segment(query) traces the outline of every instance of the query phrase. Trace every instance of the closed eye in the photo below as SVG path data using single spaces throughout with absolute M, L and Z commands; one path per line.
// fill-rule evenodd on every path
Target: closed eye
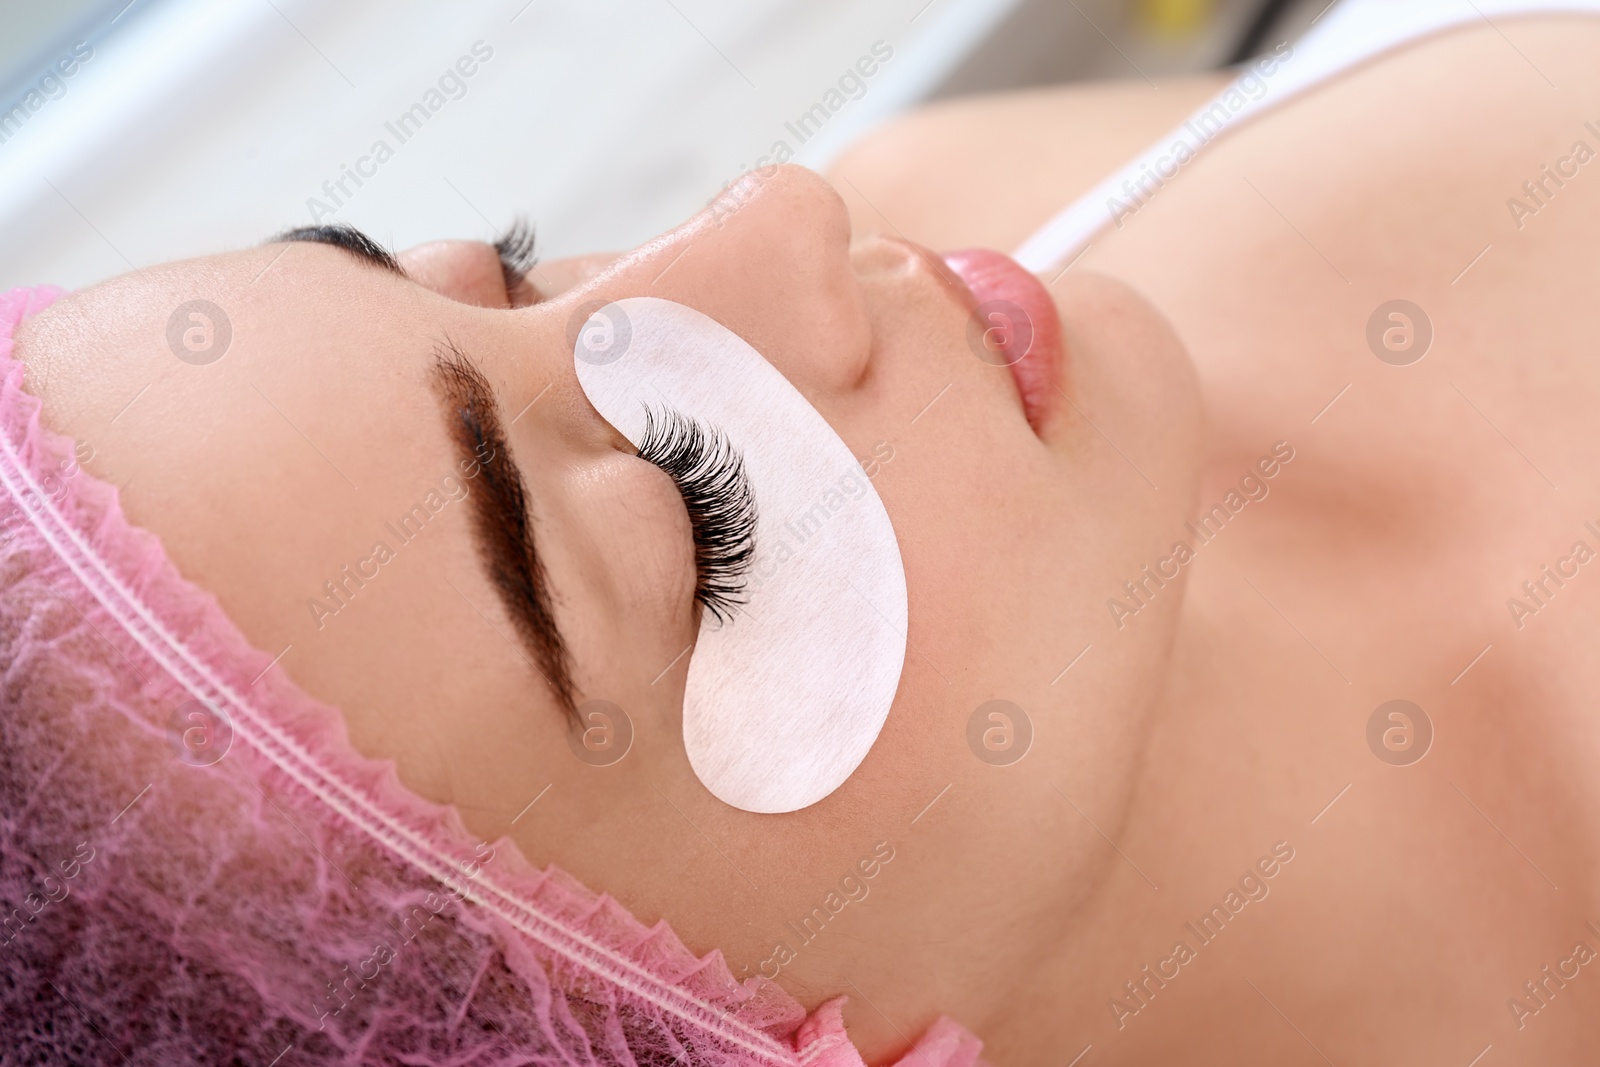
M 742 456 L 723 434 L 668 408 L 657 410 L 647 407 L 637 454 L 669 475 L 683 498 L 693 533 L 697 576 L 695 600 L 722 622 L 730 621 L 739 606 L 745 604 L 746 577 L 755 552 L 756 505 Z
M 536 266 L 535 230 L 526 218 L 519 217 L 494 245 L 499 258 L 508 298 L 514 307 L 538 303 L 541 295 L 527 281 L 527 275 Z
M 498 257 L 509 303 L 515 308 L 540 303 L 542 295 L 527 281 L 527 276 L 537 265 L 535 228 L 525 217 L 518 217 L 493 246 Z M 406 272 L 394 254 L 364 232 L 348 223 L 329 224 L 290 228 L 271 238 L 268 243 L 289 242 L 318 243 L 340 248 L 361 261 L 404 277 Z

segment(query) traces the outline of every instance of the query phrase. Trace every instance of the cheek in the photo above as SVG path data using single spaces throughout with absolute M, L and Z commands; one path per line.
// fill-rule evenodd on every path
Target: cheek
M 672 481 L 649 463 L 618 453 L 562 471 L 560 492 L 535 494 L 552 503 L 542 508 L 536 534 L 556 603 L 556 615 L 573 654 L 589 696 L 619 685 L 649 684 L 694 637 L 698 627 L 693 598 L 696 580 L 692 533 L 683 503 Z

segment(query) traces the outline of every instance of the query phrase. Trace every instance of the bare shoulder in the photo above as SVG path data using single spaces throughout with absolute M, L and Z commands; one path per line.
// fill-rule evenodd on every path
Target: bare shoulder
M 935 248 L 979 246 L 1007 249 L 1020 243 L 1043 221 L 1171 128 L 1228 82 L 1228 75 L 1219 73 L 1183 79 L 1092 83 L 956 99 L 933 104 L 888 123 L 856 143 L 827 173 L 847 202 L 857 232 L 893 232 Z
M 894 232 L 938 249 L 976 245 L 1006 249 L 1021 243 L 1045 220 L 1176 126 L 1229 82 L 1230 72 L 1215 72 L 1186 78 L 1087 83 L 940 101 L 898 118 L 865 136 L 826 172 L 849 206 L 853 222 L 859 232 Z M 1394 127 L 1426 139 L 1429 131 L 1416 129 L 1411 101 L 1431 94 L 1447 101 L 1439 78 L 1472 77 L 1471 62 L 1458 62 L 1475 49 L 1461 38 L 1484 37 L 1522 63 L 1531 85 L 1588 104 L 1600 88 L 1600 65 L 1592 62 L 1600 36 L 1600 19 L 1585 13 L 1504 18 L 1433 37 L 1381 59 L 1352 77 L 1336 79 L 1318 93 L 1362 98 L 1362 85 L 1406 90 L 1386 111 Z M 1400 71 L 1398 85 L 1391 79 L 1362 76 L 1374 67 Z

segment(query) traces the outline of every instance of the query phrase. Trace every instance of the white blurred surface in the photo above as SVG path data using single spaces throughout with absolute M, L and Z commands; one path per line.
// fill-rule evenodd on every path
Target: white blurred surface
M 383 139 L 395 152 L 335 213 L 393 247 L 444 236 L 493 237 L 520 212 L 535 221 L 542 256 L 629 247 L 685 218 L 781 140 L 814 166 L 872 122 L 927 95 L 1017 0 L 535 0 L 482 0 L 316 3 L 305 0 L 145 0 L 95 46 L 95 56 L 0 149 L 0 287 L 48 281 L 74 288 L 137 267 L 256 242 L 287 226 L 312 223 L 311 198 L 333 203 L 323 188 Z M 480 40 L 494 55 L 404 144 L 386 128 Z M 879 40 L 894 56 L 803 145 L 785 125 L 814 105 Z

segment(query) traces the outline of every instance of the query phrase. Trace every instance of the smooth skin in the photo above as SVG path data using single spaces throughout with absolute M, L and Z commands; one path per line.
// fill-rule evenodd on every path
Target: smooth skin
M 693 949 L 722 948 L 737 974 L 771 973 L 776 942 L 793 947 L 776 979 L 809 1006 L 847 992 L 847 1027 L 870 1061 L 894 1057 L 941 1011 L 974 1029 L 995 1064 L 1127 1063 L 1466 1063 L 1489 1043 L 1496 1063 L 1582 1063 L 1600 1028 L 1600 960 L 1516 1026 L 1504 1002 L 1597 932 L 1594 682 L 1600 584 L 1587 567 L 1518 630 L 1504 603 L 1600 520 L 1594 355 L 1600 180 L 1584 171 L 1519 232 L 1503 204 L 1600 116 L 1600 25 L 1548 18 L 1455 33 L 1373 64 L 1227 137 L 1052 285 L 1067 334 L 1062 402 L 1036 435 L 1007 375 L 966 346 L 967 307 L 919 247 L 1012 246 L 1069 198 L 1175 123 L 1212 85 L 1096 87 L 956 103 L 913 116 L 863 142 L 825 181 L 794 167 L 747 179 L 717 208 L 629 254 L 541 264 L 524 291 L 507 294 L 487 246 L 453 241 L 410 250 L 402 280 L 324 246 L 272 246 L 149 269 L 79 292 L 23 326 L 18 345 L 50 425 L 93 446 L 90 464 L 196 582 L 305 690 L 342 708 L 358 750 L 395 760 L 412 789 L 460 808 L 470 827 L 613 894 L 646 922 L 665 915 Z M 568 323 L 583 302 L 635 295 L 676 299 L 725 323 L 787 375 L 860 457 L 893 446 L 874 481 L 899 535 L 910 590 L 910 651 L 886 730 L 855 776 L 820 804 L 785 816 L 743 814 L 711 798 L 687 767 L 679 726 L 685 657 L 697 627 L 688 522 L 673 488 L 590 410 L 572 374 Z M 335 617 L 317 621 L 305 603 L 455 465 L 427 370 L 445 338 L 470 354 L 499 392 L 582 692 L 629 711 L 635 748 L 609 768 L 573 758 L 567 720 L 521 649 L 475 555 L 465 504 L 451 504 Z M 1105 603 L 1280 440 L 1296 457 L 1149 605 L 1119 627 Z M 1107 1006 L 1279 842 L 1294 850 L 1251 904 L 1131 1016 Z M 1404 369 L 1378 362 L 1363 339 L 1372 308 L 1400 295 L 1427 308 L 1437 333 L 1428 357 Z M 1409 768 L 1383 764 L 1366 747 L 1368 715 L 1394 697 L 1418 702 L 1436 727 L 1432 752 Z M 176 361 L 164 340 L 168 313 L 196 297 L 224 307 L 235 335 L 227 356 L 206 368 Z M 1026 758 L 1002 768 L 978 759 L 965 740 L 972 710 L 997 697 L 1024 707 L 1036 733 Z M 868 887 L 804 945 L 792 928 L 881 843 L 894 851 Z
M 1095 668 L 1073 694 L 1049 683 L 1099 625 L 1103 576 L 1130 564 L 1129 547 L 1181 522 L 1192 506 L 1200 422 L 1193 374 L 1166 324 L 1126 287 L 1085 275 L 1062 294 L 1073 357 L 1061 407 L 1040 437 L 1027 423 L 1009 371 L 978 359 L 966 342 L 970 309 L 927 254 L 895 239 L 852 240 L 843 201 L 814 173 L 790 167 L 750 179 L 714 210 L 594 273 L 594 260 L 543 266 L 536 283 L 565 293 L 511 310 L 492 248 L 471 242 L 428 247 L 403 257 L 417 280 L 400 279 L 326 246 L 274 246 L 146 270 L 72 296 L 27 324 L 19 345 L 50 422 L 93 446 L 92 472 L 120 486 L 130 519 L 159 533 L 180 570 L 210 591 L 258 647 L 287 651 L 281 668 L 312 694 L 342 708 L 359 751 L 396 760 L 403 780 L 426 797 L 458 805 L 472 830 L 489 839 L 508 833 L 534 863 L 554 863 L 619 899 L 647 924 L 664 915 L 695 950 L 722 949 L 737 975 L 773 974 L 808 1005 L 849 992 L 849 1027 L 871 1056 L 889 1055 L 943 1011 L 962 1018 L 994 1017 L 1010 996 L 948 961 L 992 959 L 1019 973 L 1035 969 L 1103 872 L 1109 850 L 1054 785 L 1109 825 L 1118 825 L 1177 610 Z M 682 748 L 681 705 L 688 649 L 697 631 L 690 527 L 675 486 L 596 416 L 575 381 L 569 328 L 590 301 L 643 294 L 682 302 L 728 325 L 788 376 L 859 457 L 884 456 L 874 481 L 899 536 L 908 581 L 911 649 L 888 723 L 862 767 L 826 800 L 791 815 L 756 815 L 724 806 L 695 779 Z M 458 465 L 428 375 L 443 340 L 471 356 L 498 391 L 510 446 L 527 475 L 535 525 L 581 700 L 608 699 L 629 713 L 636 739 L 622 762 L 599 768 L 574 758 L 569 721 L 524 650 L 475 553 L 466 503 L 451 503 L 334 617 L 319 617 L 308 603 Z M 996 697 L 1020 703 L 1039 725 L 1027 772 L 1004 774 L 973 757 L 965 733 L 973 709 Z M 226 309 L 233 342 L 223 359 L 201 368 L 174 359 L 163 333 L 172 307 L 199 297 Z M 1121 438 L 1150 441 L 1152 471 L 1169 489 L 1129 499 L 1118 453 L 1084 419 Z M 867 890 L 807 945 L 793 929 L 849 880 Z
M 1081 270 L 1107 273 L 1145 294 L 1172 322 L 1198 369 L 1207 418 L 1202 504 L 1209 508 L 1276 439 L 1293 442 L 1297 457 L 1190 567 L 1182 620 L 1131 811 L 1118 841 L 1121 852 L 1067 950 L 1027 981 L 990 1045 L 1000 1063 L 1065 1062 L 1092 1040 L 1091 1063 L 1466 1064 L 1492 1043 L 1484 1063 L 1591 1063 L 1600 1033 L 1600 968 L 1591 963 L 1563 986 L 1546 978 L 1583 943 L 1600 953 L 1600 903 L 1596 894 L 1600 721 L 1594 710 L 1600 569 L 1585 564 L 1519 626 L 1506 602 L 1582 542 L 1600 551 L 1600 435 L 1596 435 L 1600 172 L 1588 163 L 1518 229 L 1506 201 L 1572 151 L 1578 139 L 1600 150 L 1599 22 L 1586 18 L 1537 18 L 1461 30 L 1378 60 L 1219 141 L 1121 228 L 1105 230 L 1056 287 Z M 860 147 L 834 171 L 861 232 L 885 228 L 937 245 L 1021 243 L 1042 218 L 1179 122 L 1218 88 L 1203 80 L 960 101 L 913 116 Z M 1431 753 L 1409 768 L 1382 764 L 1366 747 L 1367 718 L 1395 698 L 1420 704 L 1437 731 Z M 1394 297 L 1422 305 L 1436 332 L 1430 353 L 1407 368 L 1379 362 L 1365 342 L 1368 316 Z M 1183 926 L 1204 914 L 1280 839 L 1297 853 L 1216 942 L 1204 947 Z M 1182 936 L 1199 952 L 1133 1016 L 1107 1006 L 1162 959 Z M 1038 146 L 1028 166 L 997 167 L 971 144 Z M 1143 613 L 1095 642 L 1095 655 L 1143 629 Z M 1123 475 L 1130 496 L 1151 491 L 1135 473 Z M 1544 982 L 1544 1007 L 1524 990 L 1526 981 Z M 1051 1033 L 1027 1028 L 1055 1011 Z M 1118 441 L 1142 465 L 1141 442 Z

